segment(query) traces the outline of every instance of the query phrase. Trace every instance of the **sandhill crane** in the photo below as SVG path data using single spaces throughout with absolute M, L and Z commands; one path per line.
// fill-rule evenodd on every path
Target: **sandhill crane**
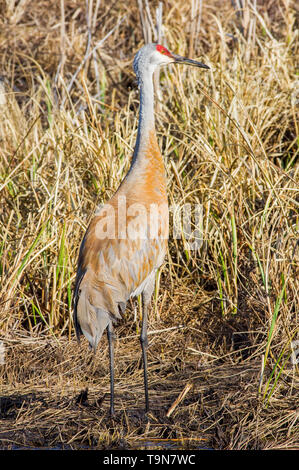
M 158 146 L 155 129 L 154 106 L 153 73 L 158 66 L 170 64 L 186 64 L 208 69 L 209 67 L 199 62 L 174 54 L 160 44 L 147 44 L 140 49 L 135 56 L 133 66 L 137 77 L 140 95 L 139 123 L 136 144 L 131 165 L 128 173 L 111 199 L 95 213 L 85 234 L 80 248 L 74 294 L 74 322 L 77 338 L 83 333 L 89 342 L 91 348 L 96 349 L 103 332 L 107 328 L 110 364 L 110 414 L 114 415 L 114 338 L 113 325 L 125 310 L 128 298 L 142 295 L 142 322 L 140 338 L 143 362 L 145 398 L 145 411 L 149 410 L 147 371 L 147 323 L 148 309 L 154 288 L 156 271 L 162 265 L 167 248 L 169 215 L 167 201 L 165 172 L 163 159 Z

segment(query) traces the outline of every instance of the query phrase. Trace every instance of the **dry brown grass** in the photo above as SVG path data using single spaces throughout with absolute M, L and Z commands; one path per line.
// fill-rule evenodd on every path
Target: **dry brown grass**
M 210 74 L 182 68 L 163 70 L 158 91 L 163 100 L 157 103 L 157 130 L 167 169 L 169 202 L 173 207 L 183 202 L 202 207 L 198 225 L 202 248 L 192 251 L 182 231 L 180 239 L 170 238 L 169 253 L 154 300 L 150 326 L 149 371 L 151 411 L 147 420 L 143 415 L 143 382 L 138 338 L 139 318 L 132 304 L 118 328 L 116 379 L 116 418 L 112 423 L 108 416 L 108 353 L 104 337 L 95 358 L 84 343 L 78 347 L 73 336 L 71 297 L 79 242 L 95 206 L 111 196 L 129 167 L 137 129 L 138 95 L 132 70 L 132 58 L 143 42 L 143 33 L 155 40 L 154 31 L 140 23 L 140 2 L 88 2 L 88 15 L 84 1 L 16 1 L 1 2 L 0 52 L 2 81 L 0 92 L 0 254 L 0 327 L 5 356 L 1 355 L 0 447 L 138 448 L 158 441 L 186 448 L 211 447 L 219 449 L 298 448 L 298 366 L 291 356 L 298 347 L 298 98 L 298 34 L 295 2 L 274 0 L 270 2 L 245 2 L 241 13 L 228 2 L 204 2 L 197 12 L 193 3 L 170 0 L 163 8 L 163 41 L 172 51 L 199 58 L 213 67 Z M 167 411 L 188 383 L 193 386 L 168 418 Z M 88 395 L 78 403 L 78 395 L 88 387 Z M 150 2 L 150 11 L 154 18 L 156 2 Z

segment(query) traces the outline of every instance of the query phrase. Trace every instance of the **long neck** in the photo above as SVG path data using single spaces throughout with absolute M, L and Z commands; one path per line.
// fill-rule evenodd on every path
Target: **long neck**
M 154 105 L 154 88 L 151 73 L 146 73 L 139 80 L 140 98 L 139 119 L 136 143 L 131 165 L 129 170 L 121 186 L 124 190 L 126 184 L 132 185 L 137 192 L 142 190 L 140 187 L 137 191 L 138 183 L 145 190 L 150 187 L 161 188 L 157 190 L 166 194 L 165 172 L 163 159 L 158 145 L 155 128 Z
M 140 97 L 139 123 L 135 148 L 131 165 L 127 174 L 121 185 L 122 189 L 128 191 L 132 189 L 140 196 L 141 192 L 145 191 L 152 194 L 163 194 L 163 197 L 166 198 L 166 185 L 164 163 L 158 144 L 155 130 L 154 107 L 154 94 L 152 76 L 148 73 L 139 79 Z
M 145 154 L 145 150 L 148 145 L 150 137 L 151 136 L 155 135 L 154 101 L 154 92 L 152 75 L 148 73 L 139 78 L 140 99 L 139 120 L 137 138 L 134 152 L 133 156 L 132 167 L 136 161 L 142 159 Z

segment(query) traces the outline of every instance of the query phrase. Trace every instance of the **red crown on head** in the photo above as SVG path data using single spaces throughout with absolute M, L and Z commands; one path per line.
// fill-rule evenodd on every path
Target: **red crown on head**
M 166 55 L 170 57 L 172 56 L 170 52 L 169 53 L 168 49 L 163 46 L 158 44 L 156 47 L 156 50 L 161 53 L 161 54 Z

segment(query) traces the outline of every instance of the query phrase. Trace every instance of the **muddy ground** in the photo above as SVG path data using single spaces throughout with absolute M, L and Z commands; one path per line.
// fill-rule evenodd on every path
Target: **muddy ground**
M 5 357 L 1 366 L 0 429 L 0 449 L 29 448 L 72 449 L 136 449 L 153 448 L 162 449 L 172 447 L 178 449 L 269 449 L 298 447 L 298 429 L 296 425 L 298 399 L 290 363 L 290 373 L 281 380 L 271 403 L 266 403 L 258 392 L 261 366 L 261 351 L 263 344 L 263 333 L 258 331 L 246 332 L 240 330 L 241 317 L 225 321 L 219 316 L 210 317 L 205 307 L 187 324 L 182 324 L 184 307 L 173 322 L 169 324 L 169 318 L 152 320 L 150 324 L 149 347 L 149 370 L 150 412 L 145 416 L 144 409 L 143 374 L 138 331 L 128 316 L 117 329 L 115 384 L 116 413 L 113 419 L 109 417 L 109 362 L 106 336 L 103 338 L 95 356 L 89 349 L 85 338 L 78 344 L 73 335 L 70 339 L 36 335 L 11 335 L 3 338 Z M 178 404 L 176 400 L 187 386 L 188 392 Z

